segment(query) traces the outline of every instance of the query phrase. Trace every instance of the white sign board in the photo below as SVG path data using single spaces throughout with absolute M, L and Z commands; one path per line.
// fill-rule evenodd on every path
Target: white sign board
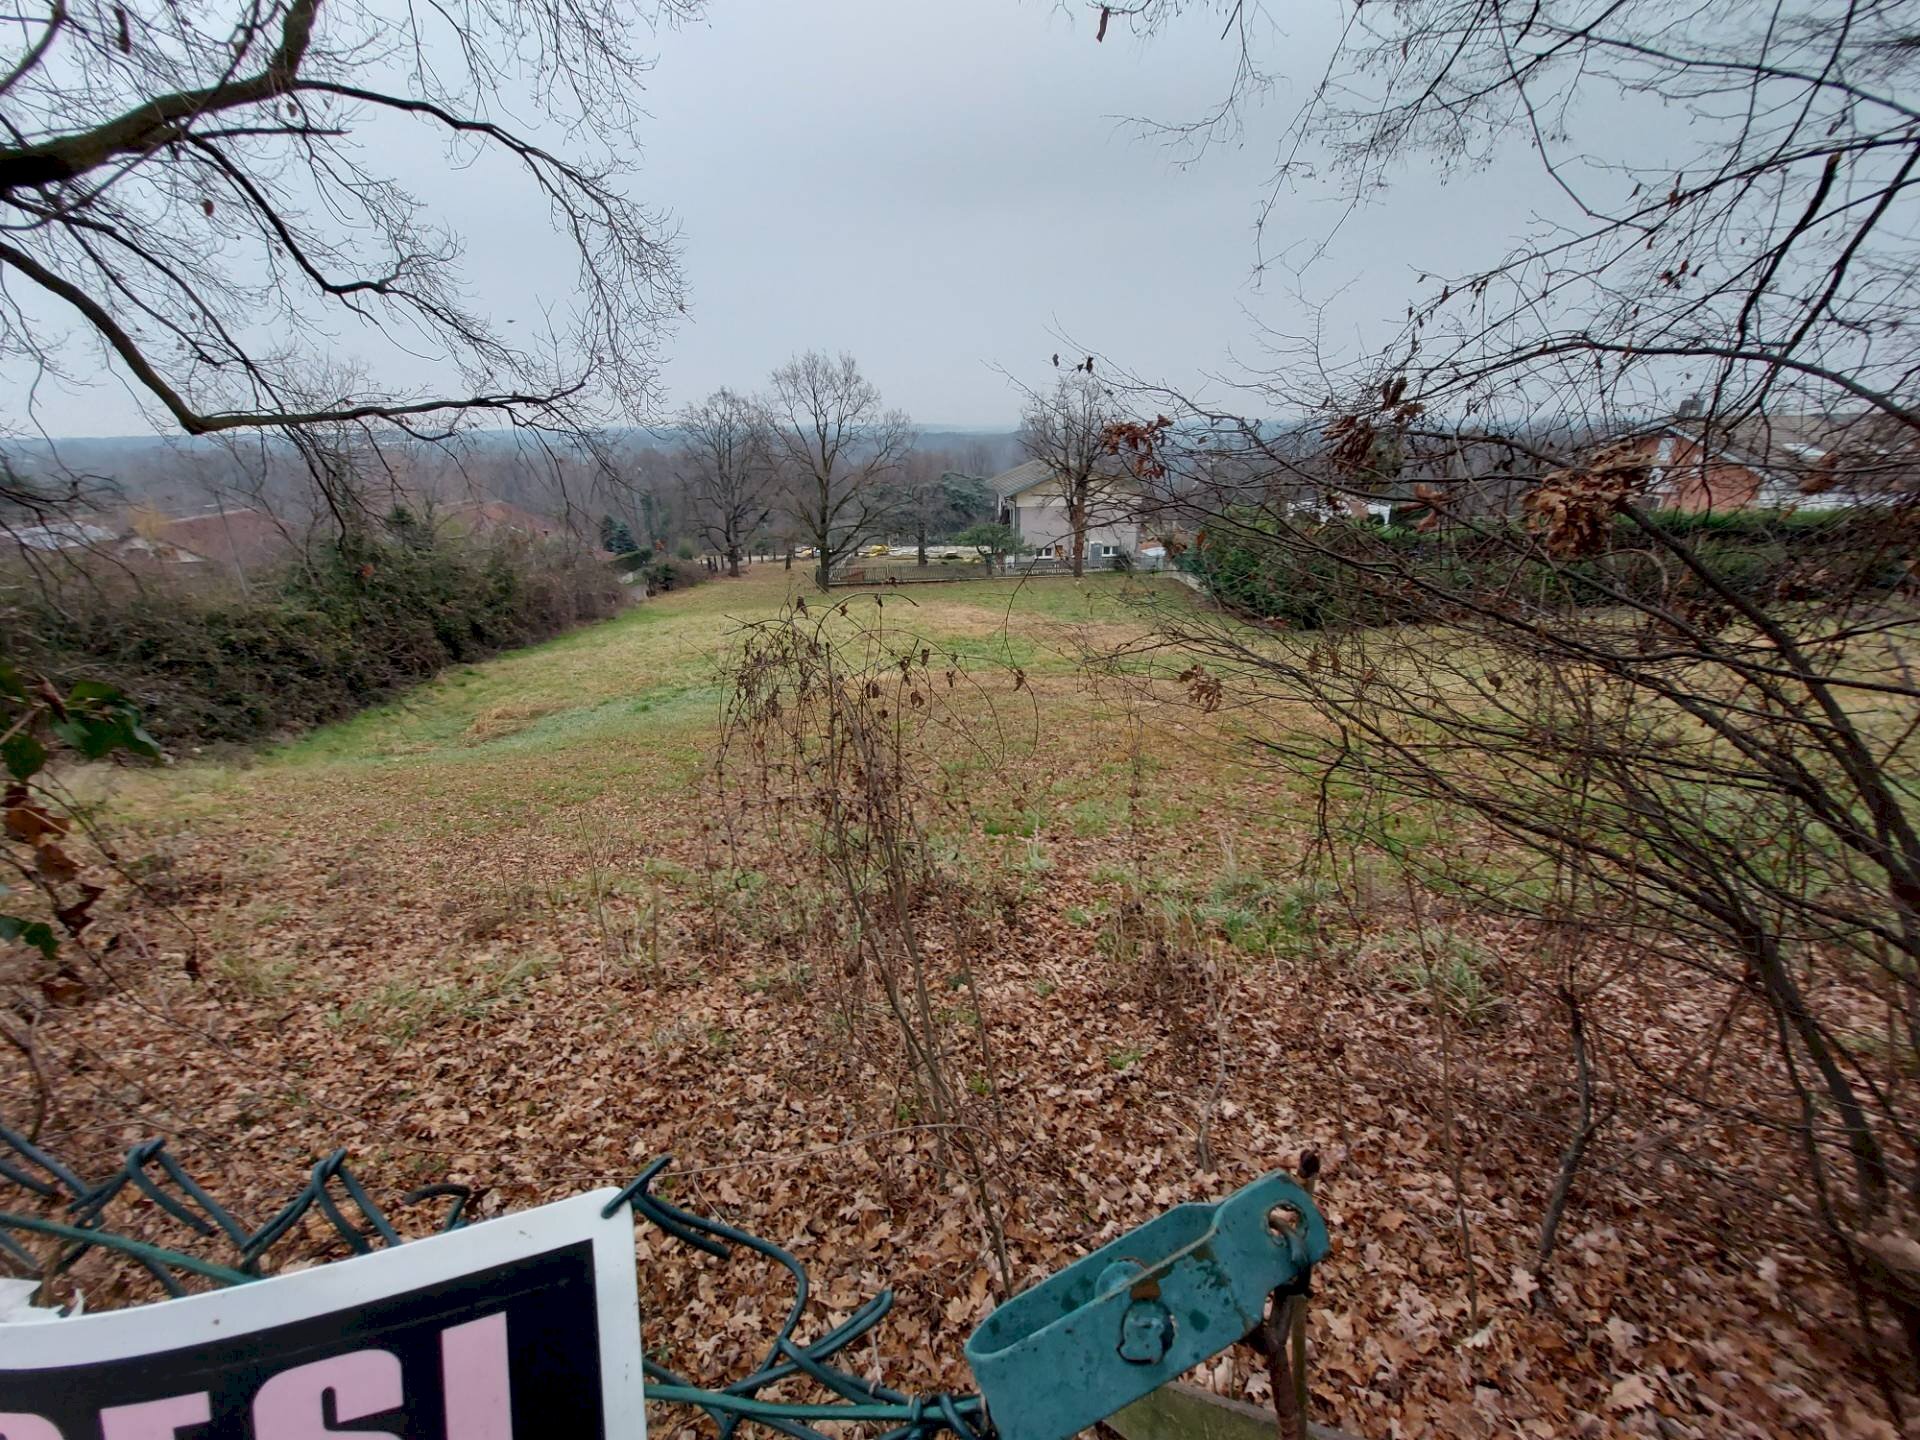
M 600 1213 L 616 1192 L 608 1189 L 354 1258 L 222 1291 L 70 1319 L 0 1325 L 0 1440 L 321 1440 L 332 1434 L 368 1440 L 645 1440 L 641 1348 L 631 1216 L 624 1204 L 607 1220 Z

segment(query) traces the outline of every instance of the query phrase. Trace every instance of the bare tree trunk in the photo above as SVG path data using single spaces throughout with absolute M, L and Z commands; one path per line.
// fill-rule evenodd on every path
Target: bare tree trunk
M 1088 512 L 1088 496 L 1083 491 L 1077 500 L 1069 504 L 1069 519 L 1072 530 L 1071 566 L 1073 575 L 1077 578 L 1083 576 Z
M 1439 979 L 1439 967 L 1419 898 L 1410 876 L 1402 872 L 1428 992 L 1436 998 L 1433 1009 L 1438 1024 L 1440 1043 L 1443 1139 L 1451 1177 L 1457 1230 L 1460 1242 L 1470 1322 L 1477 1329 L 1480 1323 L 1479 1294 L 1472 1232 L 1467 1211 L 1463 1154 L 1459 1132 L 1454 1082 L 1452 1016 Z
M 823 592 L 828 591 L 833 555 L 832 542 L 834 509 L 832 503 L 832 484 L 830 475 L 817 473 L 815 478 L 816 510 L 813 519 L 816 565 L 816 587 Z
M 1573 1184 L 1597 1127 L 1594 1115 L 1592 1085 L 1583 1014 L 1577 994 L 1569 987 L 1560 996 L 1567 1008 L 1578 1092 L 1579 1120 L 1567 1148 L 1543 1218 L 1535 1265 L 1536 1274 L 1543 1272 L 1556 1244 L 1557 1234 Z
M 1879 1216 L 1885 1209 L 1891 1181 L 1886 1157 L 1855 1090 L 1841 1068 L 1818 1020 L 1814 1017 L 1777 946 L 1755 924 L 1748 938 L 1748 959 L 1772 1010 L 1797 1038 L 1820 1077 L 1827 1096 L 1837 1113 L 1844 1132 L 1861 1202 L 1868 1217 Z

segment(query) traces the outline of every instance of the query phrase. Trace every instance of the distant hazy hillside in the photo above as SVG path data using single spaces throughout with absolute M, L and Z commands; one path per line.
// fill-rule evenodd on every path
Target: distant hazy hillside
M 270 436 L 207 438 L 202 437 L 147 435 L 62 438 L 54 441 L 31 438 L 0 439 L 0 452 L 21 468 L 36 472 L 56 464 L 72 471 L 111 479 L 116 471 L 145 472 L 160 468 L 171 469 L 196 461 L 220 469 L 231 465 L 237 452 L 250 458 L 263 454 L 292 454 L 284 442 Z M 918 444 L 924 448 L 957 452 L 975 450 L 1011 464 L 1018 447 L 1013 429 L 931 426 L 918 428 Z M 482 430 L 463 435 L 458 447 L 471 452 L 533 452 L 539 444 L 520 432 Z M 672 449 L 680 437 L 670 426 L 657 429 L 627 428 L 610 432 L 618 446 L 633 450 Z
M 158 435 L 0 441 L 0 456 L 19 475 L 43 478 L 62 491 L 76 481 L 100 510 L 144 503 L 170 514 L 189 514 L 216 503 L 260 504 L 286 519 L 303 518 L 315 500 L 304 460 L 284 438 L 268 434 L 208 438 Z M 457 446 L 391 446 L 366 467 L 370 485 L 450 501 L 479 497 L 502 500 L 534 512 L 592 525 L 604 512 L 633 518 L 632 489 L 661 493 L 671 485 L 675 469 L 669 457 L 681 438 L 665 428 L 617 430 L 610 436 L 617 464 L 631 485 L 606 487 L 551 443 L 518 431 L 478 431 L 462 436 Z M 1019 462 L 1019 445 L 1011 431 L 941 426 L 921 429 L 917 444 L 923 463 L 981 476 L 992 475 Z M 567 470 L 564 486 L 556 482 L 555 459 Z

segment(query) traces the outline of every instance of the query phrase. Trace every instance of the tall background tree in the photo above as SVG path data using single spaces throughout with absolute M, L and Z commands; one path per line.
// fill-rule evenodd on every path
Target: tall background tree
M 775 371 L 762 406 L 772 449 L 781 469 L 785 503 L 799 530 L 815 551 L 816 583 L 825 590 L 834 565 L 898 518 L 909 498 L 898 476 L 914 440 L 911 425 L 903 411 L 885 409 L 878 389 L 862 375 L 853 356 L 806 352 Z
M 599 536 L 601 547 L 616 556 L 631 554 L 638 548 L 630 528 L 626 522 L 611 515 L 602 515 L 599 527 Z
M 949 452 L 917 449 L 909 455 L 903 467 L 903 483 L 907 491 L 904 519 L 912 530 L 919 565 L 927 565 L 929 540 L 952 535 L 967 526 L 989 519 L 993 511 L 992 496 L 984 478 L 953 470 L 953 457 Z
M 767 521 L 777 500 L 773 461 L 763 416 L 749 400 L 724 387 L 682 412 L 674 423 L 684 438 L 677 457 L 678 471 L 696 521 L 708 543 L 724 557 L 730 575 L 739 576 L 743 549 Z
M 1125 418 L 1110 389 L 1087 371 L 1063 375 L 1051 389 L 1026 391 L 1018 439 L 1027 456 L 1047 466 L 1064 502 L 1069 530 L 1072 574 L 1083 575 L 1088 531 L 1112 513 L 1123 489 L 1131 489 L 1134 484 L 1125 467 L 1117 462 L 1107 442 L 1109 430 Z
M 671 227 L 627 192 L 627 158 L 637 152 L 650 26 L 695 12 L 692 0 L 642 6 L 465 0 L 450 6 L 383 6 L 355 0 L 248 0 L 193 9 L 134 0 L 51 0 L 42 13 L 7 16 L 14 52 L 0 80 L 0 203 L 8 220 L 0 244 L 0 355 L 17 368 L 58 376 L 100 355 L 171 425 L 194 436 L 268 427 L 302 441 L 320 424 L 353 426 L 367 436 L 448 434 L 471 417 L 570 435 L 654 399 L 656 337 L 681 300 Z M 381 166 L 404 130 L 416 130 L 466 159 L 485 152 L 509 162 L 527 201 L 545 208 L 577 268 L 570 301 L 542 333 L 516 333 L 465 295 L 460 237 Z M 378 353 L 352 375 L 333 372 L 326 347 L 347 329 Z M 507 119 L 531 100 L 563 151 Z

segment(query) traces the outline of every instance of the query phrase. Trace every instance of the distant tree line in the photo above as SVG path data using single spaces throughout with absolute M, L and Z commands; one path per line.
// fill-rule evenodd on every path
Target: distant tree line
M 1010 439 L 988 436 L 947 447 L 921 444 L 907 415 L 889 407 L 853 357 L 812 351 L 776 368 L 761 391 L 749 394 L 725 386 L 677 413 L 663 434 L 669 444 L 624 455 L 622 505 L 603 522 L 602 543 L 631 538 L 635 551 L 666 554 L 691 539 L 732 576 L 754 555 L 780 556 L 789 566 L 803 549 L 821 587 L 834 567 L 868 543 L 913 541 L 924 564 L 928 546 L 993 518 L 994 504 L 986 479 L 1009 459 Z

